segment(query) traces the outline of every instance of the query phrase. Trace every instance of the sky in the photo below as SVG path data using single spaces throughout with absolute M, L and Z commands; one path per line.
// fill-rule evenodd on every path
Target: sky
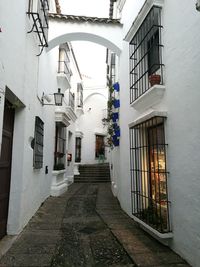
M 82 41 L 80 42 L 75 40 L 72 44 L 80 70 L 83 77 L 83 85 L 87 87 L 106 87 L 106 66 L 105 62 L 106 58 L 106 48 L 96 44 L 90 42 Z M 73 15 L 79 15 L 101 17 L 108 17 L 109 12 L 110 0 L 59 0 L 62 14 Z
M 104 17 L 108 17 L 109 13 L 109 10 L 110 0 L 60 0 L 61 10 L 63 14 L 72 15 L 78 15 L 93 16 Z
M 90 42 L 82 41 L 73 41 L 72 44 L 75 53 L 83 79 L 83 85 L 86 87 L 97 87 L 101 88 L 106 86 L 106 48 L 97 44 L 95 44 Z

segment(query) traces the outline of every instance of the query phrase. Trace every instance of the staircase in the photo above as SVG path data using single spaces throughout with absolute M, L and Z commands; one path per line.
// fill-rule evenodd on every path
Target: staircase
M 90 164 L 80 165 L 79 168 L 80 175 L 75 175 L 74 178 L 74 182 L 77 183 L 99 183 L 110 182 L 110 173 L 109 164 L 107 163 L 103 164 Z

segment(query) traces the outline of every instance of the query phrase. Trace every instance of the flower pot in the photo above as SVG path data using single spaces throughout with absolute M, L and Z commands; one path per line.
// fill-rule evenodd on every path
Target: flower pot
M 113 84 L 113 87 L 115 91 L 119 92 L 120 88 L 118 81 L 117 83 Z
M 113 101 L 114 108 L 119 108 L 120 106 L 120 100 L 116 99 Z
M 157 74 L 153 74 L 149 76 L 149 81 L 151 86 L 153 86 L 157 84 L 160 84 L 161 80 L 161 76 Z
M 119 119 L 119 113 L 118 112 L 114 112 L 113 114 L 112 112 L 112 121 L 115 122 Z
M 120 129 L 115 129 L 117 130 L 114 130 L 116 136 L 119 137 L 120 137 Z
M 115 146 L 119 146 L 119 140 L 117 136 L 115 134 L 112 138 L 113 144 Z

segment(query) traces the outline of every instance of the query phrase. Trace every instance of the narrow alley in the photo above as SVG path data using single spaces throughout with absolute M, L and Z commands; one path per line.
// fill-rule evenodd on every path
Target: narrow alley
M 0 267 L 45 267 L 59 267 L 100 266 L 104 267 L 109 266 L 135 266 L 184 267 L 189 266 L 176 254 L 166 247 L 159 243 L 138 227 L 136 223 L 120 209 L 117 199 L 113 197 L 110 188 L 110 183 L 75 183 L 70 186 L 68 191 L 59 197 L 49 197 L 42 205 L 38 211 L 5 255 L 0 259 Z

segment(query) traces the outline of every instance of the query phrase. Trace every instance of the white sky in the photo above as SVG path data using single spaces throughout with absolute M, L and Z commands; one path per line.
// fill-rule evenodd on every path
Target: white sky
M 81 73 L 83 77 L 88 75 L 89 79 L 84 79 L 84 86 L 105 87 L 106 83 L 106 66 L 105 62 L 106 58 L 106 48 L 96 44 L 90 42 L 80 41 L 82 42 L 76 41 L 72 43 L 77 60 Z M 108 17 L 109 13 L 110 0 L 59 0 L 62 14 L 73 15 L 79 15 L 101 17 Z
M 108 17 L 109 13 L 109 10 L 110 0 L 60 0 L 61 10 L 63 14 L 72 15 L 78 15 L 93 16 L 104 17 Z
M 105 87 L 106 85 L 106 48 L 97 44 L 91 43 L 93 42 L 79 41 L 73 41 L 72 44 L 77 60 L 80 70 L 81 73 L 83 77 L 84 86 L 89 87 L 93 86 L 96 87 Z M 87 78 L 83 76 L 88 76 L 88 78 Z

